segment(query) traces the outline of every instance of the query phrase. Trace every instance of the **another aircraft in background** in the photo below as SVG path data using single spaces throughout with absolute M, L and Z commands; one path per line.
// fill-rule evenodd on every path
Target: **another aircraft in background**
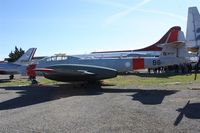
M 188 46 L 190 51 L 196 53 L 197 57 L 198 55 L 198 60 L 196 65 L 195 78 L 194 77 L 195 81 L 197 77 L 197 73 L 200 66 L 199 67 L 200 61 L 200 15 L 198 11 L 197 7 L 190 7 L 188 10 L 188 15 L 187 26 L 186 39 L 186 43 Z
M 26 51 L 26 53 L 21 56 L 17 61 L 13 63 L 3 62 L 0 63 L 0 74 L 3 75 L 10 75 L 10 79 L 13 79 L 14 78 L 14 74 L 20 74 L 23 72 L 21 71 L 26 71 L 26 67 L 23 66 L 28 66 L 25 64 L 31 61 L 33 56 L 34 56 L 36 49 L 37 48 L 30 48 L 30 49 Z
M 188 18 L 187 25 L 186 40 L 187 45 L 189 46 L 191 51 L 193 52 L 197 52 L 200 53 L 197 51 L 200 51 L 199 46 L 200 48 L 200 15 L 198 11 L 197 7 L 190 7 L 188 10 Z
M 97 52 L 93 52 L 92 51 L 91 56 L 102 58 L 106 58 L 121 57 L 155 57 L 160 55 L 162 48 L 158 46 L 159 44 L 170 43 L 178 40 L 175 39 L 179 38 L 177 36 L 179 31 L 181 31 L 181 27 L 177 26 L 175 26 L 171 28 L 168 31 L 160 40 L 153 44 L 147 47 L 139 49 L 132 50 L 128 50 L 112 51 L 107 51 Z

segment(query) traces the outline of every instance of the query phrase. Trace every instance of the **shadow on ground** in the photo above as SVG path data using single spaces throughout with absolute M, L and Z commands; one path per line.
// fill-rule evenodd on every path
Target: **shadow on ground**
M 7 91 L 15 91 L 15 93 L 20 94 L 20 96 L 0 103 L 0 110 L 6 110 L 18 108 L 27 106 L 41 103 L 59 99 L 61 98 L 65 98 L 75 96 L 81 96 L 100 95 L 106 93 L 135 93 L 132 95 L 128 95 L 133 97 L 133 100 L 135 100 L 139 101 L 144 104 L 153 104 L 151 105 L 157 104 L 161 104 L 165 96 L 170 95 L 171 95 L 177 92 L 178 91 L 170 90 L 149 90 L 131 89 L 127 89 L 110 87 L 109 85 L 105 85 L 108 86 L 106 88 L 101 85 L 97 84 L 98 85 L 90 85 L 85 87 L 81 86 L 75 87 L 73 85 L 69 84 L 60 84 L 62 85 L 48 86 L 24 86 L 18 87 L 20 86 L 10 87 L 0 87 L 0 89 L 4 89 Z
M 174 94 L 178 91 L 174 90 L 139 90 L 137 93 L 132 95 L 134 101 L 135 100 L 139 101 L 143 104 L 152 105 L 158 104 L 161 104 L 163 100 L 165 97 L 166 96 Z
M 175 126 L 178 126 L 179 122 L 180 123 L 184 116 L 191 119 L 200 119 L 200 103 L 190 103 L 190 101 L 188 101 L 188 103 L 182 108 L 177 109 L 178 113 L 179 111 L 180 113 L 176 119 L 174 123 Z

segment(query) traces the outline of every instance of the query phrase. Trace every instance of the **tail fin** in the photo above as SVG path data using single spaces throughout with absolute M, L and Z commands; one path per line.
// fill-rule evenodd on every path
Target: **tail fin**
M 31 60 L 35 53 L 36 49 L 37 48 L 31 48 L 27 50 L 15 63 L 16 64 L 21 64 L 26 62 L 31 61 Z
M 187 48 L 185 43 L 185 39 L 184 34 L 181 30 L 177 32 L 177 37 L 175 41 L 172 41 L 159 45 L 163 48 L 161 52 L 160 57 L 174 57 L 183 58 L 188 57 L 188 53 Z
M 186 38 L 187 44 L 191 47 L 200 47 L 200 15 L 198 11 L 197 7 L 189 7 L 188 12 L 187 28 L 186 34 Z
M 175 27 L 170 28 L 166 34 L 158 41 L 154 44 L 147 47 L 141 49 L 133 50 L 134 51 L 160 51 L 163 49 L 157 45 L 159 45 L 162 44 L 175 42 L 178 41 L 178 32 L 181 31 L 181 27 L 177 26 L 173 26 Z

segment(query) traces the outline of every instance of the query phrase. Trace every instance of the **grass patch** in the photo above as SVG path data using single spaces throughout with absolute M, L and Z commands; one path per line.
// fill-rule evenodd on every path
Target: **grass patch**
M 135 75 L 119 76 L 115 78 L 106 80 L 104 82 L 108 84 L 113 84 L 119 86 L 134 85 L 151 86 L 163 86 L 173 84 L 177 84 L 184 85 L 193 83 L 197 83 L 200 82 L 200 75 L 199 73 L 196 81 L 194 81 L 194 74 L 188 75 L 183 75 L 165 74 L 137 74 Z
M 161 86 L 177 84 L 184 85 L 196 83 L 200 83 L 200 74 L 197 75 L 197 79 L 198 80 L 194 81 L 194 74 L 188 75 L 184 75 L 166 74 L 135 74 L 133 75 L 126 75 L 118 76 L 115 78 L 109 79 L 102 81 L 106 84 L 110 84 L 118 86 L 136 85 L 143 86 Z M 26 79 L 15 79 L 13 80 L 0 80 L 0 87 L 11 86 L 26 86 L 31 84 L 31 81 L 29 81 Z M 37 78 L 37 79 L 39 82 L 39 84 L 46 85 L 52 85 L 58 83 L 57 81 L 49 80 L 45 78 L 41 77 Z

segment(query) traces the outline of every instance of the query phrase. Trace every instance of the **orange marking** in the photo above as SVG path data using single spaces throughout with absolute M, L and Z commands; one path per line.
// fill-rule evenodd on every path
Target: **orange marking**
M 144 58 L 134 58 L 133 61 L 133 70 L 142 69 L 144 69 Z
M 170 35 L 168 41 L 167 39 L 167 43 L 175 42 L 178 41 L 178 31 L 176 30 L 174 31 L 172 31 Z
M 28 66 L 27 67 L 27 75 L 30 76 L 35 76 L 36 74 L 34 70 L 36 66 L 36 64 L 32 64 Z

